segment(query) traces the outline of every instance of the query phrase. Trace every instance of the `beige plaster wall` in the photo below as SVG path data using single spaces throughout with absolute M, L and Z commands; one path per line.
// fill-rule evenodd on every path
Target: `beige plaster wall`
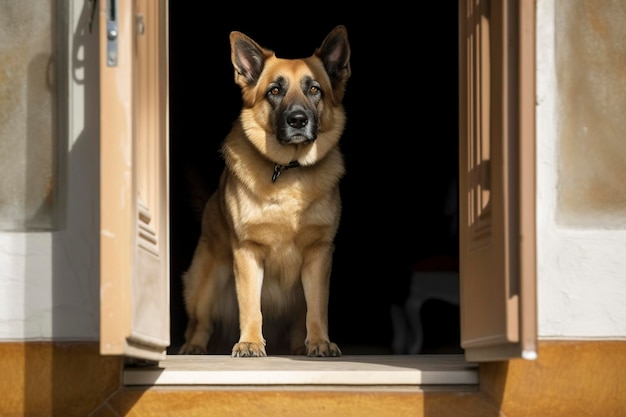
M 57 103 L 59 88 L 55 47 L 58 37 L 55 27 L 56 1 L 19 0 L 0 2 L 0 230 L 18 230 L 47 229 L 55 226 L 55 205 L 58 193 L 58 167 L 59 141 Z
M 557 0 L 555 13 L 557 87 L 560 99 L 557 104 L 559 113 L 558 128 L 559 150 L 558 212 L 557 222 L 571 226 L 621 228 L 626 226 L 626 3 L 622 0 Z

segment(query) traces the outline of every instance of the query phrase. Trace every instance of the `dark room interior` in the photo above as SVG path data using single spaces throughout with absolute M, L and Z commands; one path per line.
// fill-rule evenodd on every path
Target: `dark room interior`
M 200 230 L 199 197 L 189 192 L 190 171 L 211 192 L 224 165 L 217 150 L 239 112 L 241 101 L 239 87 L 235 86 L 230 58 L 229 32 L 240 30 L 284 58 L 310 56 L 334 25 L 342 24 L 347 27 L 351 48 L 352 76 L 348 82 L 344 105 L 347 115 L 347 124 L 340 145 L 344 154 L 347 172 L 341 182 L 343 209 L 336 245 L 331 282 L 329 309 L 330 336 L 341 348 L 344 354 L 391 354 L 393 331 L 390 312 L 392 305 L 402 304 L 408 295 L 410 277 L 416 270 L 434 268 L 458 271 L 458 209 L 456 201 L 458 170 L 458 14 L 456 0 L 420 3 L 418 11 L 402 11 L 404 7 L 381 9 L 359 5 L 359 12 L 330 12 L 330 3 L 322 9 L 294 10 L 277 6 L 270 10 L 246 10 L 246 6 L 225 4 L 217 11 L 195 16 L 193 8 L 180 2 L 170 2 L 170 190 L 171 346 L 168 353 L 175 354 L 182 343 L 187 318 L 183 307 L 181 275 L 189 265 Z M 460 353 L 458 306 L 433 299 L 422 306 L 424 344 L 421 353 Z

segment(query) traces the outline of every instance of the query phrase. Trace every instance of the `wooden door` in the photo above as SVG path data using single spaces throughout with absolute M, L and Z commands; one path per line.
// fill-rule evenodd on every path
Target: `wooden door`
M 169 341 L 169 279 L 168 114 L 168 45 L 167 0 L 100 0 L 99 4 L 100 74 L 101 117 L 100 121 L 101 183 L 100 227 L 101 321 L 101 353 L 151 360 L 163 360 Z
M 534 2 L 530 0 L 459 0 L 460 114 L 460 276 L 461 344 L 469 361 L 501 360 L 516 357 L 535 358 L 536 352 L 535 169 L 534 95 L 535 91 Z

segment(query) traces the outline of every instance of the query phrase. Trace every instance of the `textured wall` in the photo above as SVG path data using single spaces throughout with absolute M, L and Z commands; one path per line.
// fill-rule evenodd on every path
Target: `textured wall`
M 559 101 L 559 181 L 558 186 L 559 222 L 573 226 L 625 227 L 626 222 L 626 3 L 622 0 L 558 0 L 556 19 L 556 58 Z
M 56 156 L 59 151 L 57 144 L 56 101 L 58 97 L 54 49 L 55 33 L 52 25 L 55 10 L 51 1 L 5 1 L 0 4 L 0 218 L 0 230 L 22 230 L 26 228 L 49 228 L 54 226 L 54 204 L 57 194 Z
M 626 339 L 626 230 L 622 226 L 626 221 L 624 188 L 626 153 L 624 133 L 624 53 L 625 3 L 620 0 L 537 0 L 537 204 L 538 316 L 539 336 L 544 339 Z
M 15 230 L 8 232 L 0 230 L 0 340 L 79 339 L 95 340 L 99 335 L 99 192 L 98 133 L 99 129 L 98 68 L 98 34 L 88 32 L 90 2 L 81 0 L 12 0 L 0 2 L 0 215 L 7 225 L 32 226 L 32 214 L 41 211 L 43 196 L 48 194 L 53 160 L 51 153 L 58 155 L 64 193 L 60 196 L 64 203 L 56 210 L 61 220 L 52 230 Z M 54 107 L 52 90 L 58 87 L 63 90 L 65 101 Z M 55 131 L 62 125 L 65 136 L 53 146 Z M 59 72 L 57 77 L 50 78 L 52 57 Z M 63 50 L 51 55 L 57 41 L 63 45 Z

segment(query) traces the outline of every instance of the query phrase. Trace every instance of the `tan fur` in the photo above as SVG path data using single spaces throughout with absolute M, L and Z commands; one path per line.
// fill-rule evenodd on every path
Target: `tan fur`
M 350 75 L 350 51 L 345 28 L 338 25 L 311 57 L 300 59 L 281 59 L 240 32 L 231 32 L 231 58 L 235 71 L 235 81 L 242 89 L 243 108 L 222 146 L 225 167 L 217 190 L 210 198 L 204 209 L 201 235 L 190 267 L 184 276 L 184 295 L 189 321 L 181 354 L 205 354 L 217 322 L 227 327 L 239 324 L 239 341 L 232 346 L 231 356 L 266 356 L 264 333 L 283 337 L 289 353 L 302 353 L 312 356 L 340 356 L 342 351 L 329 340 L 327 308 L 334 241 L 340 219 L 341 205 L 338 184 L 344 173 L 343 157 L 338 146 L 345 124 L 345 114 L 342 106 L 345 84 Z M 276 164 L 284 166 L 297 160 L 300 166 L 282 169 L 272 182 Z M 279 135 L 283 118 L 287 121 L 287 135 Z

